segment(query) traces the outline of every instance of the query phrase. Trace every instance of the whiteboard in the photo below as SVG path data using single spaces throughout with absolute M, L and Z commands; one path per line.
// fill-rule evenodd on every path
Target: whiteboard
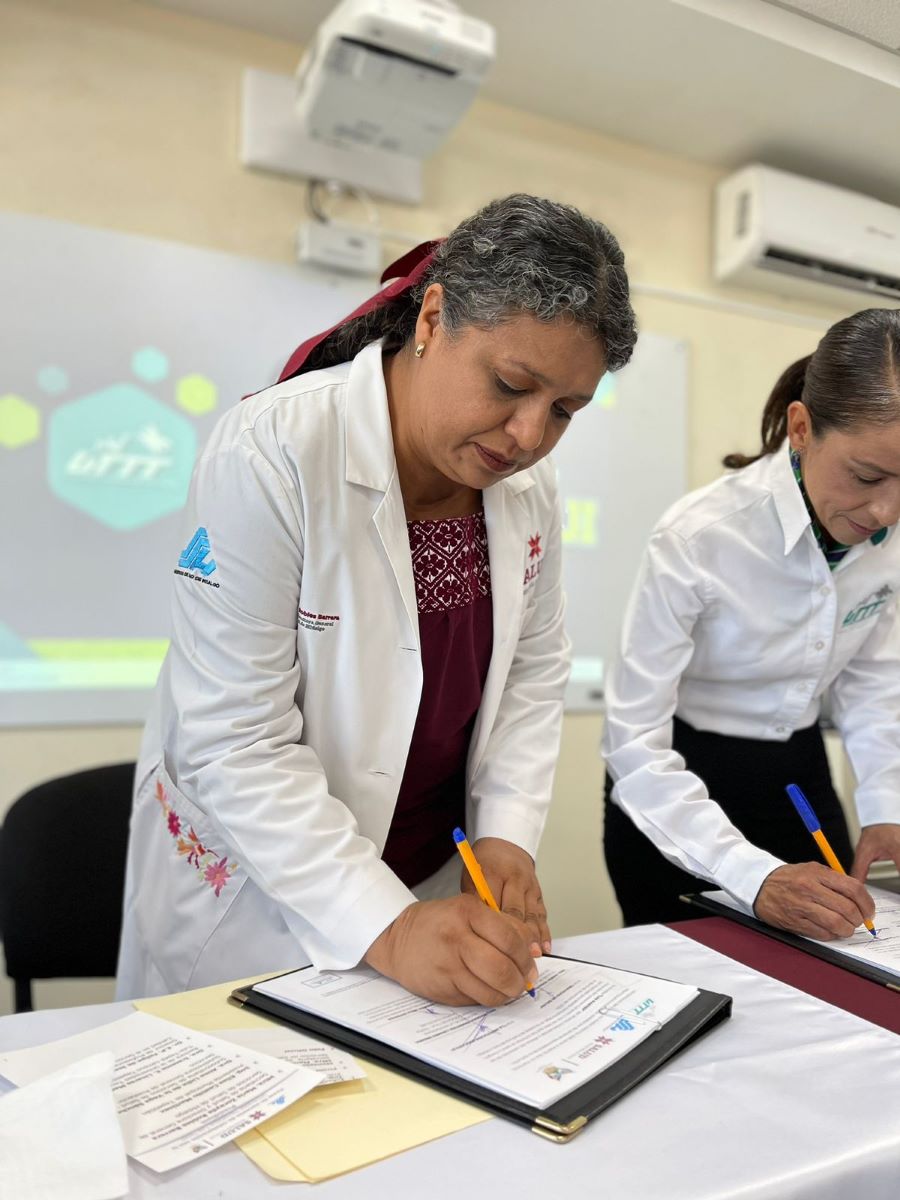
M 181 244 L 16 214 L 0 214 L 0 245 L 6 302 L 0 333 L 0 562 L 0 725 L 128 723 L 144 719 L 169 630 L 170 563 L 180 550 L 180 520 L 194 458 L 218 417 L 244 394 L 273 383 L 293 346 L 347 314 L 374 287 L 370 281 L 349 281 Z M 567 510 L 564 566 L 576 660 L 569 700 L 573 707 L 596 707 L 623 605 L 647 531 L 666 504 L 684 490 L 685 350 L 680 343 L 643 334 L 633 364 L 601 386 L 593 403 L 579 414 L 555 455 Z
M 659 516 L 686 491 L 688 354 L 686 342 L 641 331 L 632 361 L 618 373 L 604 377 L 590 405 L 577 414 L 553 454 L 564 508 L 563 571 L 567 602 L 567 628 L 573 644 L 573 668 L 567 696 L 568 710 L 594 710 L 602 707 L 604 670 L 617 649 L 621 621 L 646 542 Z

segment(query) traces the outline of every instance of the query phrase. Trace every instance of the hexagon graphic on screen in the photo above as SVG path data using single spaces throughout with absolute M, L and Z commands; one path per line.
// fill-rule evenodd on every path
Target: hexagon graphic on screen
M 0 445 L 9 449 L 16 449 L 38 439 L 40 431 L 40 414 L 37 408 L 20 396 L 13 394 L 0 395 Z
M 216 385 L 206 377 L 198 374 L 192 374 L 179 379 L 176 386 L 176 401 L 179 406 L 194 416 L 201 416 L 213 410 L 217 404 L 218 393 Z
M 117 531 L 135 529 L 184 506 L 196 449 L 196 434 L 190 423 L 134 384 L 119 383 L 62 406 L 52 416 L 49 433 L 48 470 L 50 488 L 64 501 Z

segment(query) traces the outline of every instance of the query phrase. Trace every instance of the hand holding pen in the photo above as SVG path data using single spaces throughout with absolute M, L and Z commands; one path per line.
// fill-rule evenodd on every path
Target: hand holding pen
M 874 903 L 863 885 L 843 872 L 838 859 L 834 855 L 808 802 L 796 784 L 788 794 L 824 854 L 826 845 L 836 867 L 814 862 L 785 865 L 771 872 L 760 889 L 754 905 L 755 915 L 771 925 L 820 940 L 850 937 L 862 923 L 873 932 Z
M 481 838 L 470 848 L 488 888 L 492 891 L 499 910 L 528 926 L 533 938 L 533 953 L 535 957 L 552 952 L 551 936 L 546 910 L 533 859 L 524 849 L 505 839 L 487 836 Z M 463 874 L 462 891 L 476 891 L 470 871 Z M 453 835 L 457 841 L 457 834 L 464 837 L 458 828 Z
M 442 1004 L 497 1007 L 521 996 L 535 977 L 534 960 L 529 948 L 533 938 L 528 927 L 509 915 L 495 911 L 475 894 L 465 893 L 444 899 L 420 901 L 409 904 L 370 945 L 364 961 L 416 994 Z
M 788 784 L 786 790 L 793 804 L 808 830 L 816 842 L 829 867 L 845 877 L 846 873 L 822 830 L 820 823 L 807 799 L 801 789 L 796 784 Z M 872 936 L 876 937 L 876 931 L 872 920 L 864 917 L 863 922 Z
M 464 833 L 459 827 L 453 830 L 454 843 L 465 865 L 468 877 L 480 899 L 493 911 L 497 913 L 501 912 L 484 875 L 481 865 L 477 860 L 471 847 Z M 540 953 L 540 947 L 535 944 L 529 949 L 536 958 Z M 534 998 L 536 993 L 530 981 L 525 990 Z

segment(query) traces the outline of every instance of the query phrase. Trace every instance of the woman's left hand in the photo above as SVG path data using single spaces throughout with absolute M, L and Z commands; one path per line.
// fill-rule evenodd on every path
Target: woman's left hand
M 864 883 L 871 863 L 881 860 L 892 860 L 900 871 L 900 823 L 884 823 L 868 826 L 862 829 L 854 858 L 851 875 Z
M 534 862 L 530 855 L 520 847 L 504 839 L 486 837 L 476 841 L 472 848 L 500 910 L 524 922 L 533 932 L 539 953 L 551 953 L 551 936 L 540 886 L 536 876 Z M 461 892 L 476 892 L 467 870 L 462 869 Z

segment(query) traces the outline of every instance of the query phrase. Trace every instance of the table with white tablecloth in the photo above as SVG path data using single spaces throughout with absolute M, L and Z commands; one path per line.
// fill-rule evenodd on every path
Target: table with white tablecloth
M 544 1196 L 614 1200 L 841 1200 L 895 1200 L 900 1193 L 900 1037 L 860 1018 L 759 973 L 668 928 L 649 926 L 556 940 L 554 952 L 702 986 L 734 997 L 733 1015 L 618 1102 L 567 1145 L 554 1145 L 503 1119 L 493 1119 L 353 1173 L 315 1185 L 277 1183 L 261 1173 L 235 1146 L 227 1146 L 185 1167 L 160 1176 L 130 1162 L 131 1197 L 164 1200 L 266 1200 L 308 1186 L 327 1200 L 369 1200 L 376 1196 L 458 1200 L 461 1192 L 500 1200 Z M 130 1004 L 112 1004 L 32 1013 L 0 1018 L 0 1051 L 33 1045 L 100 1025 L 130 1012 Z

